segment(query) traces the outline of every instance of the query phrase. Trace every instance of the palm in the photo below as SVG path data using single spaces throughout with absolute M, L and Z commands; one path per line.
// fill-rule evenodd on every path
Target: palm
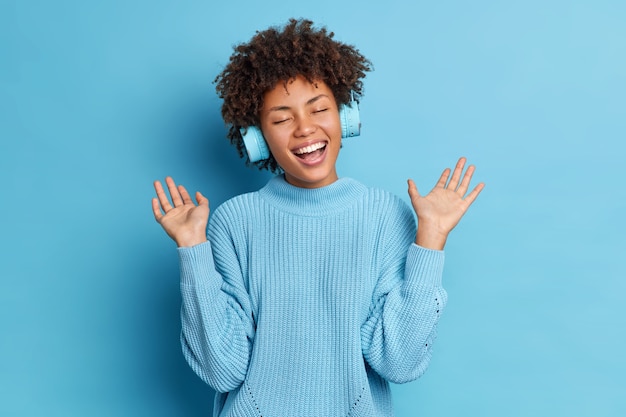
M 419 196 L 412 200 L 413 207 L 420 220 L 430 219 L 436 223 L 438 229 L 449 232 L 456 226 L 466 211 L 470 204 L 453 190 L 443 188 L 435 187 L 429 194 L 423 197 Z
M 200 192 L 196 193 L 197 206 L 193 201 L 186 190 L 182 185 L 176 186 L 172 178 L 168 177 L 166 183 L 171 197 L 172 203 L 171 204 L 160 182 L 155 180 L 154 186 L 157 194 L 157 198 L 153 198 L 152 205 L 155 218 L 169 236 L 180 246 L 192 246 L 206 240 L 205 234 L 209 213 L 209 204 L 207 199 Z
M 443 237 L 443 241 L 459 221 L 484 187 L 484 183 L 480 183 L 466 196 L 475 167 L 471 165 L 461 177 L 465 163 L 465 158 L 460 158 L 450 178 L 450 169 L 445 169 L 435 186 L 425 197 L 420 195 L 413 181 L 409 179 L 409 194 L 411 202 L 418 219 L 419 228 L 426 230 L 430 233 Z
M 180 230 L 194 230 L 204 226 L 208 217 L 209 211 L 208 205 L 197 205 L 193 204 L 185 204 L 182 206 L 176 207 L 166 213 L 161 220 L 160 223 L 166 232 L 171 236 Z

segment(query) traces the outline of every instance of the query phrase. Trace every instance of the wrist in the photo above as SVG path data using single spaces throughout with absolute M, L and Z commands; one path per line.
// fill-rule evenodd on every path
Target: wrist
M 207 240 L 206 236 L 188 236 L 177 239 L 174 239 L 178 247 L 191 247 L 206 242 Z
M 446 242 L 448 234 L 437 230 L 437 229 L 426 226 L 418 226 L 415 243 L 419 246 L 429 249 L 436 250 L 443 250 Z

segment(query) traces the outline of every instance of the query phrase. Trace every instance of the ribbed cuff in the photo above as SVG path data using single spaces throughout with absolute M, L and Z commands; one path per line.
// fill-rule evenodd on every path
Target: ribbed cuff
M 178 251 L 180 266 L 181 284 L 192 285 L 202 282 L 202 279 L 207 280 L 214 270 L 214 264 L 211 243 L 207 241 L 191 247 L 178 247 Z
M 429 249 L 425 248 L 413 243 L 409 249 L 407 256 L 405 273 L 406 275 L 406 280 L 410 282 L 414 285 L 435 286 L 441 286 L 442 282 L 444 262 L 444 251 Z

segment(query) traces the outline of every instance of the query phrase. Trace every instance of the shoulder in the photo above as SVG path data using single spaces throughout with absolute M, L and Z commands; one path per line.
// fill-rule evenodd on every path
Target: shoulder
M 252 226 L 255 222 L 255 218 L 259 216 L 259 211 L 254 208 L 259 206 L 258 191 L 255 191 L 234 196 L 211 210 L 207 231 L 207 237 L 211 241 L 215 251 L 220 254 L 224 247 L 229 251 L 235 247 L 240 247 L 245 244 L 249 238 Z
M 225 201 L 211 211 L 211 221 L 227 222 L 248 217 L 252 214 L 259 205 L 259 191 L 255 191 L 234 196 Z
M 409 203 L 397 195 L 385 189 L 374 187 L 367 187 L 367 206 L 366 210 L 372 224 L 376 226 L 378 238 L 386 249 L 391 251 L 400 253 L 407 248 L 405 246 L 414 240 L 417 226 L 414 212 Z
M 413 212 L 408 203 L 397 195 L 385 189 L 366 186 L 365 189 L 364 198 L 367 202 L 371 211 L 389 217 L 387 216 L 413 217 Z

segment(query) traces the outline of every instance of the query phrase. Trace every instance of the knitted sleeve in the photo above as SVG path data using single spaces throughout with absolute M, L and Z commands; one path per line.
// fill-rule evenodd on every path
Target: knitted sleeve
M 447 300 L 447 294 L 441 285 L 444 257 L 443 252 L 423 248 L 413 243 L 415 236 L 415 224 L 413 213 L 405 203 L 390 208 L 389 213 L 384 220 L 378 253 L 380 257 L 381 272 L 374 290 L 372 301 L 368 318 L 361 328 L 362 347 L 364 356 L 372 368 L 385 379 L 395 383 L 403 383 L 416 379 L 424 373 L 430 361 L 432 345 L 436 334 L 436 326 Z
M 248 294 L 243 283 L 242 274 L 232 240 L 223 222 L 214 214 L 209 229 L 209 241 L 190 248 L 179 248 L 182 302 L 181 317 L 182 324 L 181 341 L 184 355 L 191 368 L 208 384 L 218 392 L 228 392 L 239 386 L 245 380 L 254 334 L 254 326 Z

